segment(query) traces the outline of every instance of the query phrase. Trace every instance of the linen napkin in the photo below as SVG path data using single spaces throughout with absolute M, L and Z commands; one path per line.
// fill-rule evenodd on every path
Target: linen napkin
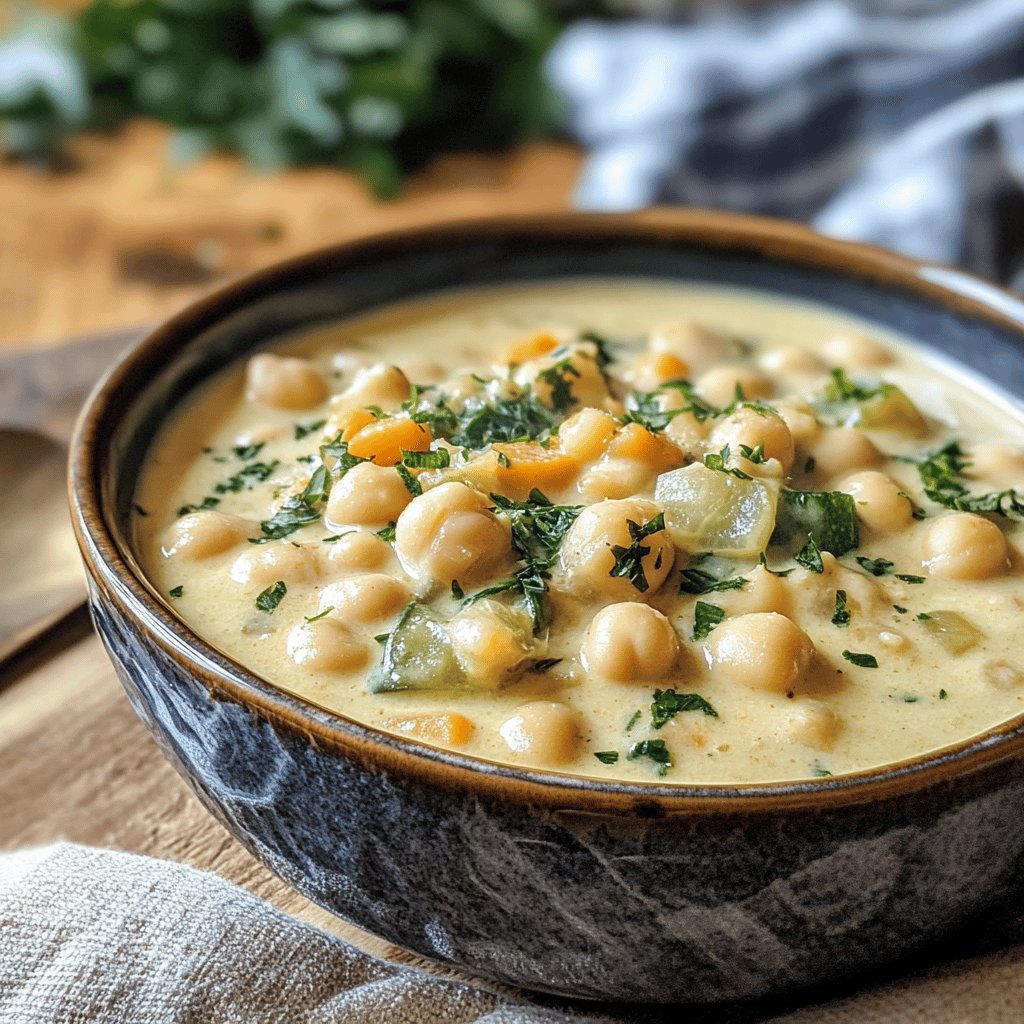
M 579 22 L 565 32 L 550 55 L 547 75 L 568 101 L 568 130 L 590 151 L 577 192 L 578 206 L 595 210 L 633 209 L 657 202 L 726 208 L 807 220 L 826 233 L 880 244 L 923 258 L 958 264 L 1021 287 L 1024 281 L 1024 4 L 1017 0 L 802 0 L 741 8 L 724 2 L 690 21 Z
M 455 982 L 379 960 L 280 911 L 264 901 L 214 875 L 168 861 L 67 843 L 0 855 L 0 1020 L 5 1024 L 387 1024 L 651 1024 L 683 1021 L 704 1024 L 953 1024 L 1019 1024 L 1024 1017 L 1024 945 L 924 972 L 860 993 L 782 1014 L 766 1005 L 728 1008 L 613 1009 L 545 1000 Z

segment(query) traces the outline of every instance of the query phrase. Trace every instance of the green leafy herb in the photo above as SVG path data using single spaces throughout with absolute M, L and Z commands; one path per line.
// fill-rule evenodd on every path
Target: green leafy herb
M 805 546 L 794 556 L 794 560 L 800 565 L 809 571 L 819 574 L 824 574 L 824 567 L 821 549 L 812 534 Z
M 852 496 L 838 491 L 826 492 L 798 491 L 783 487 L 779 496 L 776 525 L 772 540 L 777 543 L 786 543 L 802 536 L 813 537 L 821 551 L 827 551 L 838 557 L 857 547 L 860 541 L 855 502 Z
M 843 627 L 848 626 L 851 620 L 851 613 L 848 607 L 847 598 L 847 592 L 841 589 L 836 591 L 834 612 L 831 622 L 838 627 Z
M 214 489 L 217 494 L 236 493 L 252 488 L 255 482 L 263 482 L 270 477 L 280 464 L 278 459 L 270 463 L 260 462 L 252 462 L 247 465 L 235 475 L 215 485 Z M 258 450 L 263 445 L 253 446 Z
M 695 621 L 692 638 L 695 642 L 706 639 L 715 627 L 725 619 L 726 614 L 723 608 L 703 601 L 697 601 L 695 607 Z
M 542 370 L 538 375 L 538 379 L 548 385 L 550 389 L 549 402 L 556 413 L 566 413 L 579 401 L 573 397 L 571 377 L 579 378 L 581 374 L 569 358 L 565 358 L 551 366 Z
M 255 605 L 258 610 L 267 613 L 271 613 L 276 609 L 287 592 L 287 587 L 284 581 L 279 580 L 261 592 L 256 598 Z
M 256 458 L 265 446 L 265 442 L 239 446 L 235 446 L 233 450 L 237 458 L 243 461 L 248 461 Z
M 402 450 L 402 463 L 409 468 L 424 469 L 434 469 L 447 468 L 450 464 L 450 454 L 448 449 L 442 447 L 432 450 L 419 452 L 415 451 Z
M 658 776 L 664 776 L 672 765 L 671 755 L 666 746 L 664 740 L 658 739 L 647 739 L 633 743 L 627 755 L 627 760 L 636 760 L 640 758 L 647 758 L 656 764 Z
M 898 605 L 894 604 L 893 607 L 899 614 L 906 614 L 909 609 L 905 607 Z
M 822 766 L 816 760 L 811 766 L 810 770 L 812 776 L 821 778 L 826 777 L 831 777 L 833 773 Z
M 294 426 L 294 440 L 301 440 L 313 433 L 323 428 L 326 424 L 326 419 L 320 419 L 304 425 L 297 423 Z
M 856 560 L 861 567 L 872 576 L 879 577 L 891 574 L 893 573 L 895 566 L 893 562 L 883 558 L 873 559 L 863 556 L 858 556 Z
M 755 448 L 744 444 L 740 444 L 740 451 L 742 458 L 754 464 L 763 464 L 768 461 L 765 452 L 764 442 L 760 442 Z
M 319 447 L 321 460 L 327 465 L 329 459 L 333 459 L 335 472 L 339 478 L 344 476 L 348 471 L 358 464 L 374 460 L 370 458 L 365 458 L 353 455 L 349 451 L 348 443 L 342 440 L 340 431 L 337 436 Z
M 948 692 L 944 689 L 940 689 L 938 695 L 938 700 L 946 700 L 948 697 Z
M 616 344 L 593 330 L 586 330 L 580 333 L 580 340 L 593 344 L 596 348 L 596 362 L 603 372 L 614 360 L 611 350 Z
M 399 476 L 409 492 L 415 497 L 422 495 L 423 491 L 422 486 L 417 479 L 403 463 L 399 462 L 394 467 Z
M 624 730 L 628 734 L 632 730 L 639 721 L 642 716 L 642 711 L 638 709 L 633 714 L 628 721 Z
M 917 575 L 896 573 L 895 578 L 907 584 L 916 585 L 924 584 L 926 581 L 925 577 Z
M 686 712 L 701 712 L 708 717 L 719 717 L 716 709 L 701 695 L 694 693 L 679 694 L 674 689 L 662 690 L 654 690 L 654 700 L 651 705 L 652 725 L 654 729 L 659 729 L 678 714 Z
M 842 401 L 865 402 L 885 394 L 886 385 L 882 383 L 868 386 L 850 379 L 842 368 L 837 368 L 832 370 L 830 374 L 832 382 L 826 392 L 826 397 L 833 401 Z
M 610 549 L 616 561 L 609 574 L 613 577 L 627 579 L 641 593 L 646 592 L 649 588 L 642 560 L 652 551 L 651 546 L 641 543 L 647 538 L 665 529 L 664 513 L 659 513 L 643 525 L 627 519 L 627 526 L 630 536 L 629 546 L 615 545 Z
M 313 616 L 308 617 L 304 617 L 307 623 L 313 623 L 322 619 L 327 616 L 330 612 L 334 611 L 334 606 L 329 606 Z
M 387 542 L 392 543 L 396 540 L 396 524 L 392 522 L 385 527 L 377 531 L 376 532 L 376 536 Z
M 762 552 L 759 557 L 759 563 L 764 570 L 775 577 L 782 578 L 788 577 L 795 569 L 795 567 L 784 570 L 773 570 L 768 566 L 766 553 Z
M 853 652 L 848 650 L 844 650 L 841 655 L 848 661 L 855 665 L 865 668 L 878 668 L 878 663 L 876 657 L 870 654 Z
M 480 408 L 469 410 L 459 418 L 458 430 L 451 436 L 452 443 L 474 449 L 480 449 L 494 443 L 510 442 L 522 439 L 532 439 L 555 426 L 550 414 L 532 393 L 528 392 L 513 398 L 497 398 Z
M 602 751 L 598 752 L 595 752 L 594 756 L 602 763 L 606 765 L 612 765 L 617 763 L 619 759 L 619 753 L 616 751 Z
M 693 567 L 682 570 L 679 592 L 688 594 L 699 595 L 714 592 L 720 592 L 743 589 L 748 581 L 745 577 L 737 576 L 720 579 L 707 571 Z
M 389 633 L 382 633 L 374 636 L 375 642 L 382 645 L 386 644 L 387 641 L 390 635 Z
M 920 698 L 918 695 L 912 694 L 904 694 L 902 698 L 904 703 L 915 703 L 919 702 Z
M 953 440 L 916 464 L 926 494 L 933 502 L 953 510 L 996 515 L 1018 520 L 1024 519 L 1024 491 L 1009 489 L 977 495 L 972 495 L 960 476 L 971 464 L 957 440 Z
M 453 599 L 460 601 L 466 596 L 461 586 L 458 581 L 453 579 L 451 582 L 451 594 Z
M 199 504 L 190 504 L 179 507 L 177 511 L 177 516 L 183 516 L 197 511 L 213 509 L 220 503 L 220 499 L 213 496 L 205 496 Z
M 183 585 L 179 585 L 174 587 L 169 590 L 169 595 L 172 599 L 176 599 L 180 598 L 183 594 Z
M 738 479 L 745 480 L 753 479 L 750 475 L 738 469 L 728 466 L 731 455 L 730 446 L 726 445 L 717 453 L 709 453 L 704 456 L 704 465 L 709 469 L 730 474 Z

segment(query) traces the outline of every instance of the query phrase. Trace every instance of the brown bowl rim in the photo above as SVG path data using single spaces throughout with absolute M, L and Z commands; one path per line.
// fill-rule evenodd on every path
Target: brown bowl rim
M 615 214 L 500 215 L 441 222 L 375 233 L 284 260 L 217 288 L 157 326 L 117 362 L 95 388 L 79 417 L 71 447 L 68 484 L 74 530 L 87 571 L 104 599 L 113 602 L 167 652 L 201 679 L 215 699 L 231 698 L 279 728 L 300 733 L 320 749 L 356 759 L 371 769 L 401 773 L 428 785 L 579 814 L 629 814 L 645 818 L 682 817 L 702 819 L 825 810 L 878 803 L 955 781 L 1018 759 L 1024 747 L 1024 713 L 964 741 L 902 761 L 849 774 L 798 781 L 707 785 L 617 781 L 511 766 L 393 736 L 297 696 L 260 677 L 195 634 L 148 583 L 109 519 L 102 492 L 120 407 L 119 396 L 142 364 L 173 362 L 174 339 L 191 336 L 252 299 L 324 265 L 343 266 L 371 256 L 438 242 L 561 237 L 654 240 L 745 251 L 791 264 L 826 270 L 914 295 L 1024 334 L 1024 306 L 1015 294 L 956 268 L 907 258 L 876 246 L 836 240 L 789 221 L 708 209 L 656 208 L 639 213 Z

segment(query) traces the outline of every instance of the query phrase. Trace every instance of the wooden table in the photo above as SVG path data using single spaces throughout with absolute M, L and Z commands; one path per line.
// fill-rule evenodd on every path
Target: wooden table
M 164 160 L 166 134 L 156 126 L 139 122 L 113 138 L 87 138 L 75 147 L 77 170 L 49 175 L 15 164 L 0 165 L 0 346 L 42 345 L 96 329 L 157 321 L 224 279 L 308 249 L 385 228 L 503 212 L 549 212 L 567 209 L 580 157 L 571 147 L 552 144 L 531 146 L 503 156 L 462 156 L 442 159 L 412 180 L 403 199 L 384 205 L 371 199 L 359 182 L 337 171 L 310 168 L 261 178 L 225 156 L 173 171 Z M 0 674 L 0 850 L 63 839 L 166 857 L 215 871 L 294 913 L 380 954 L 398 955 L 383 943 L 347 927 L 294 893 L 244 851 L 210 816 L 166 762 L 131 709 L 83 613 Z

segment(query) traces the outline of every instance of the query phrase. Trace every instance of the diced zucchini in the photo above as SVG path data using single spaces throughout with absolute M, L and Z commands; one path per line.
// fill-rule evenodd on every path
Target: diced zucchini
M 664 512 L 666 527 L 675 544 L 689 553 L 707 552 L 731 558 L 756 557 L 766 548 L 774 528 L 777 494 L 770 481 L 755 479 L 744 479 L 696 463 L 658 476 L 654 499 Z
M 984 638 L 984 634 L 961 614 L 951 611 L 935 611 L 920 615 L 918 619 L 927 632 L 934 636 L 949 653 L 955 655 L 963 654 L 979 645 Z
M 779 496 L 778 511 L 773 542 L 786 544 L 796 539 L 801 545 L 812 535 L 820 549 L 840 556 L 859 546 L 859 531 L 854 498 L 842 492 L 822 492 L 800 491 L 783 488 Z
M 461 687 L 466 680 L 456 657 L 453 645 L 442 623 L 428 611 L 414 602 L 407 607 L 394 629 L 386 639 L 381 666 L 368 677 L 367 686 L 369 692 L 376 693 L 405 690 L 446 690 Z

